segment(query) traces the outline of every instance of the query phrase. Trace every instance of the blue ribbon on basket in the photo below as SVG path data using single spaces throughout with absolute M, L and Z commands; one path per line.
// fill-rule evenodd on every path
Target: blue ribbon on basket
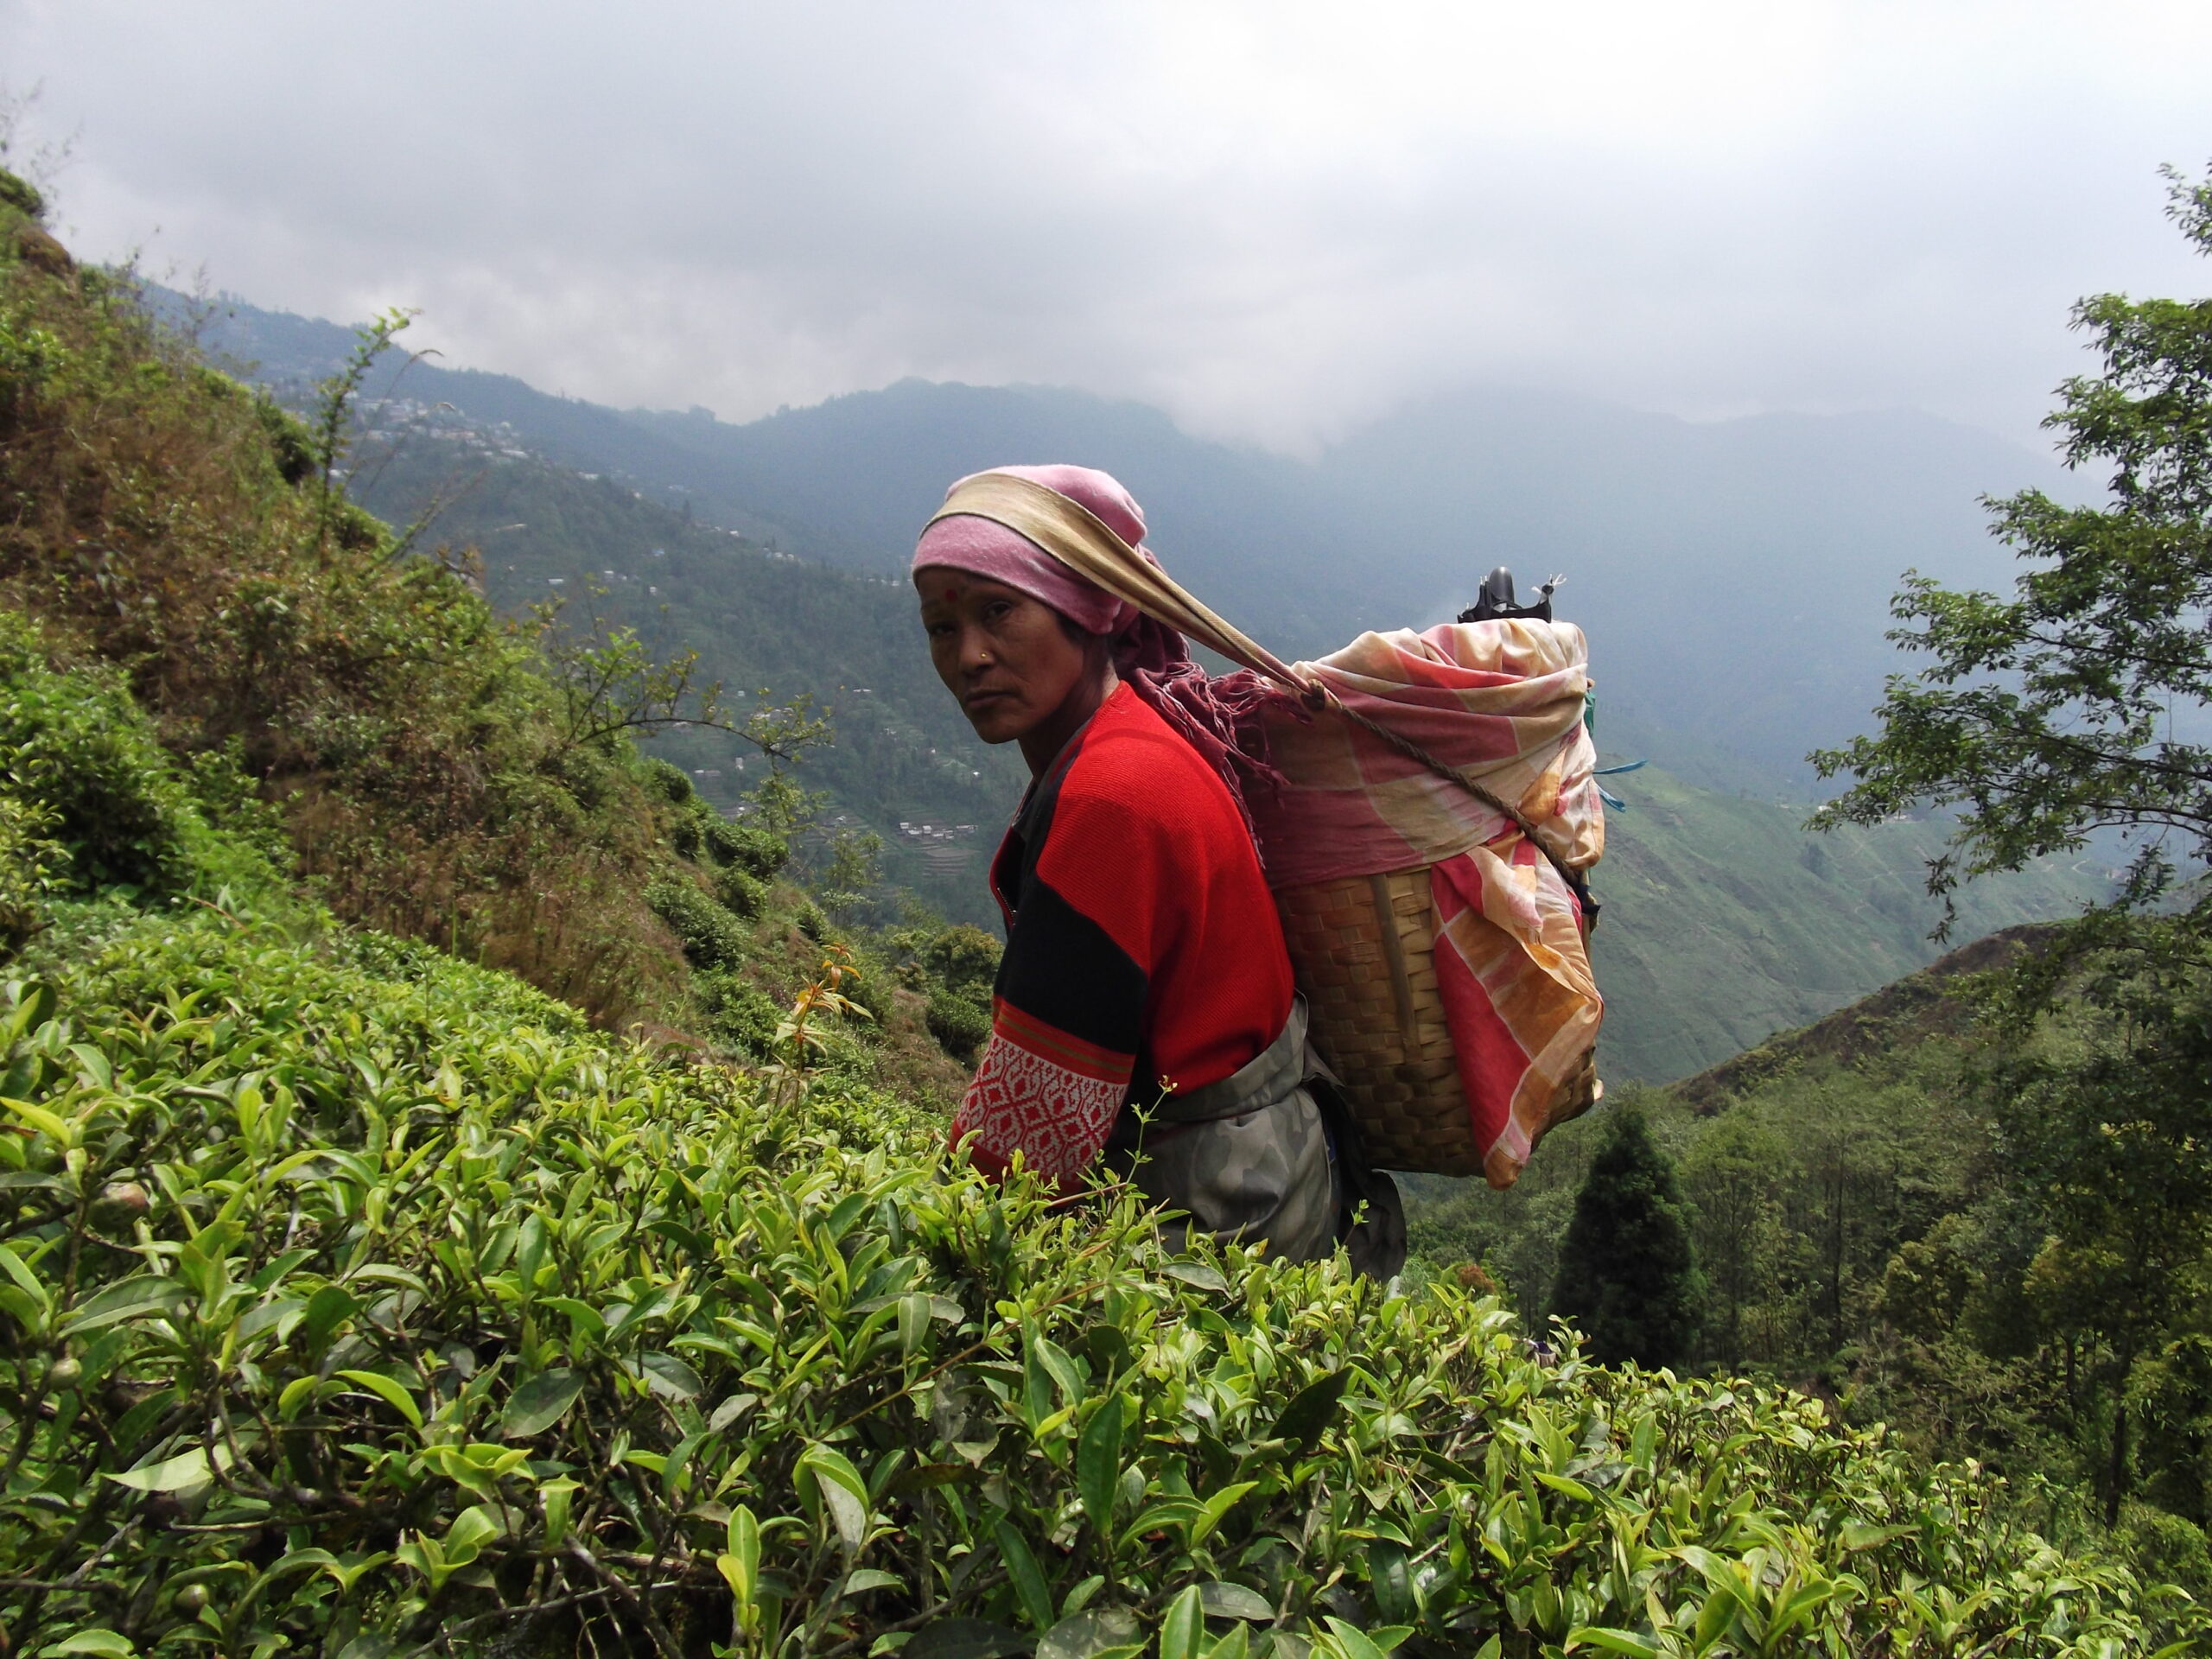
M 1630 772 L 1640 769 L 1648 764 L 1647 760 L 1638 760 L 1626 763 L 1594 769 L 1592 777 L 1602 777 Z M 1602 801 L 1605 806 L 1618 811 L 1627 811 L 1627 803 L 1607 791 L 1601 784 L 1598 788 Z

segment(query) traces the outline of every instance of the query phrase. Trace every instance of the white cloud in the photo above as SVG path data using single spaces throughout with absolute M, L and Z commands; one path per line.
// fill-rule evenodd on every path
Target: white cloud
M 2077 357 L 2063 321 L 2083 291 L 2201 289 L 2205 276 L 2160 219 L 2159 162 L 2199 166 L 2212 149 L 2202 90 L 2212 68 L 2212 7 L 2151 4 L 1398 4 L 1222 3 L 429 4 L 0 3 L 0 48 L 16 86 L 43 79 L 48 123 L 82 132 L 60 213 L 82 250 L 109 257 L 138 243 L 257 302 L 340 316 L 407 302 L 450 357 L 608 402 L 709 405 L 737 418 L 911 374 L 1067 383 L 1160 403 L 1198 430 L 1274 444 L 1306 445 L 1417 393 L 1469 380 L 1534 382 L 1692 414 L 1911 404 L 2024 435 Z

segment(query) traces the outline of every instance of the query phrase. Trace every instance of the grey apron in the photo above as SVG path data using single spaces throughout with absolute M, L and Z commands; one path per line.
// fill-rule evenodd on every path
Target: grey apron
M 1162 1230 L 1179 1246 L 1192 1228 L 1224 1241 L 1262 1246 L 1271 1258 L 1302 1262 L 1327 1256 L 1343 1242 L 1357 1269 L 1383 1279 L 1398 1272 L 1405 1255 L 1403 1220 L 1395 1186 L 1386 1176 L 1365 1169 L 1349 1116 L 1343 1113 L 1325 1067 L 1307 1041 L 1307 1014 L 1302 997 L 1295 1000 L 1283 1031 L 1259 1056 L 1227 1078 L 1198 1090 L 1170 1096 L 1143 1116 L 1133 1144 L 1135 1183 L 1148 1198 L 1179 1211 Z

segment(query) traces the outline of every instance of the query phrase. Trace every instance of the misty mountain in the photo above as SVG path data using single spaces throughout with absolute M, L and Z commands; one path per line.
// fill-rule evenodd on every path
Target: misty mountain
M 1589 631 L 1603 709 L 1665 748 L 1669 733 L 1740 756 L 1782 779 L 1803 779 L 1805 751 L 1855 734 L 1900 658 L 1885 639 L 1888 600 L 1906 569 L 1983 587 L 2008 581 L 2009 556 L 1986 535 L 1979 498 L 2031 486 L 2079 489 L 2053 463 L 1991 435 L 1908 411 L 1826 416 L 1779 415 L 1700 423 L 1568 397 L 1502 390 L 1468 392 L 1401 410 L 1306 461 L 1194 440 L 1156 410 L 1060 389 L 906 383 L 734 425 L 707 412 L 616 411 L 537 391 L 514 378 L 423 361 L 406 370 L 400 393 L 508 429 L 520 446 L 557 464 L 617 475 L 645 494 L 809 556 L 872 575 L 902 571 L 917 530 L 957 474 L 1012 461 L 1073 460 L 1113 470 L 1147 506 L 1155 549 L 1184 582 L 1283 655 L 1318 655 L 1365 626 L 1425 626 L 1464 604 L 1491 564 L 1508 563 L 1527 586 L 1561 571 L 1560 611 Z M 202 333 L 206 343 L 279 384 L 328 372 L 351 344 L 348 331 L 227 302 Z
M 1631 710 L 1639 721 L 1719 744 L 1801 778 L 1803 753 L 1861 731 L 1885 676 L 1906 661 L 1887 641 L 1890 599 L 1909 568 L 1961 586 L 2001 587 L 2012 579 L 2010 554 L 1988 536 L 1980 499 L 2036 485 L 2060 493 L 2076 486 L 2056 466 L 1991 435 L 1906 410 L 1827 416 L 1779 414 L 1703 424 L 1535 393 L 1477 392 L 1420 404 L 1368 428 L 1328 454 L 1319 466 L 1332 498 L 1369 522 L 1392 525 L 1408 571 L 1424 571 L 1432 586 L 1411 602 L 1417 614 L 1439 614 L 1460 590 L 1455 571 L 1505 562 L 1529 582 L 1557 571 L 1569 576 L 1559 606 L 1588 631 L 1602 707 Z
M 1889 600 L 1907 568 L 1982 587 L 2007 581 L 2007 556 L 1986 534 L 1980 496 L 2064 481 L 2056 468 L 1993 436 L 1910 412 L 1824 417 L 1779 416 L 1700 424 L 1573 399 L 1502 391 L 1471 393 L 1412 408 L 1360 432 L 1309 464 L 1193 441 L 1155 411 L 1040 387 L 981 388 L 909 382 L 735 426 L 693 415 L 628 416 L 715 467 L 715 477 L 786 524 L 804 551 L 859 569 L 903 569 L 916 518 L 959 473 L 1014 459 L 1076 459 L 1115 471 L 1146 505 L 1156 550 L 1186 584 L 1287 656 L 1319 654 L 1365 626 L 1426 626 L 1461 608 L 1493 564 L 1514 568 L 1524 589 L 1556 572 L 1568 576 L 1559 607 L 1590 632 L 1602 704 L 1647 726 L 1695 736 L 1800 778 L 1805 751 L 1859 731 L 1897 655 L 1886 640 Z

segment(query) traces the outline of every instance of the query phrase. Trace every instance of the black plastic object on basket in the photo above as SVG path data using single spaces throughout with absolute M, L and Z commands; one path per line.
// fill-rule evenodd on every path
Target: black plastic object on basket
M 1548 622 L 1553 620 L 1551 602 L 1554 592 L 1564 581 L 1564 575 L 1554 575 L 1538 590 L 1538 603 L 1525 607 L 1516 604 L 1514 579 L 1509 568 L 1502 565 L 1495 568 L 1483 583 L 1476 604 L 1459 613 L 1454 620 L 1463 624 L 1492 620 L 1530 618 Z

